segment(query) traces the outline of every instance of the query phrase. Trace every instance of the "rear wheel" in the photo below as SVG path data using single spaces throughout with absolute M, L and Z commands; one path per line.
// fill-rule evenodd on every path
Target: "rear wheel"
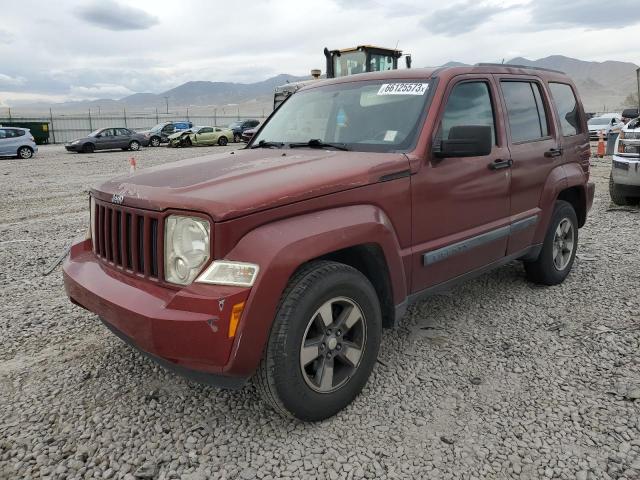
M 356 269 L 340 263 L 321 261 L 311 263 L 294 275 L 282 297 L 262 361 L 254 380 L 264 399 L 277 411 L 285 415 L 308 421 L 317 421 L 330 417 L 351 403 L 366 384 L 377 358 L 381 335 L 381 316 L 379 302 L 374 288 L 366 277 Z
M 27 146 L 23 146 L 18 149 L 17 154 L 18 158 L 24 159 L 28 159 L 32 158 L 33 154 L 33 150 L 29 147 Z
M 95 147 L 92 143 L 88 143 L 84 145 L 83 144 L 82 151 L 84 153 L 93 153 L 95 149 Z
M 226 146 L 228 142 L 228 139 L 225 137 L 223 136 L 219 138 L 217 143 L 221 146 Z
M 237 133 L 234 133 L 234 142 L 236 142 L 237 143 L 241 141 L 241 135 Z
M 611 199 L 616 205 L 622 206 L 626 206 L 631 205 L 634 203 L 632 198 L 625 196 L 621 190 L 620 186 L 616 184 L 610 175 L 609 186 L 609 191 Z
M 138 151 L 140 148 L 140 143 L 137 141 L 136 140 L 132 140 L 129 144 L 129 150 L 134 151 Z
M 571 204 L 562 200 L 558 200 L 555 205 L 549 227 L 538 259 L 524 264 L 527 277 L 533 282 L 546 285 L 556 285 L 563 282 L 571 270 L 577 249 L 578 243 L 578 223 L 575 211 Z
M 161 143 L 161 141 L 159 137 L 158 137 L 155 136 L 150 139 L 150 145 L 154 147 L 159 147 Z

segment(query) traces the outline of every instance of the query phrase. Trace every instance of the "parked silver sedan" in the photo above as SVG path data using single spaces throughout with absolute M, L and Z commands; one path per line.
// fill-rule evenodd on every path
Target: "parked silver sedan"
M 102 128 L 90 133 L 88 136 L 71 141 L 65 145 L 66 150 L 75 152 L 90 153 L 96 150 L 117 149 L 137 151 L 142 146 L 148 146 L 149 142 L 149 136 L 141 133 L 138 133 L 126 128 Z

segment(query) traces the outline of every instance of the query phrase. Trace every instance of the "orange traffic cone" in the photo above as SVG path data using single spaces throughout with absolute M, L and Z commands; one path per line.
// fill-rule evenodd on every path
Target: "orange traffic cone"
M 601 130 L 600 129 L 598 136 L 597 156 L 600 158 L 603 158 L 605 154 L 605 147 L 603 131 Z

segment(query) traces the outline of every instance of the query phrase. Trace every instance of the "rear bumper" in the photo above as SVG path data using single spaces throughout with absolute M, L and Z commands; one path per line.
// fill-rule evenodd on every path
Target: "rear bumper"
M 229 318 L 233 305 L 247 300 L 250 290 L 245 288 L 195 284 L 178 290 L 164 286 L 155 281 L 138 277 L 111 266 L 96 258 L 91 250 L 91 241 L 87 240 L 74 245 L 63 267 L 65 289 L 72 302 L 98 315 L 115 334 L 159 363 L 171 370 L 200 382 L 225 387 L 241 387 L 249 377 L 235 374 L 229 360 L 235 338 L 228 338 Z
M 611 176 L 614 182 L 619 185 L 640 186 L 640 158 L 636 157 L 625 157 L 617 155 L 613 155 Z

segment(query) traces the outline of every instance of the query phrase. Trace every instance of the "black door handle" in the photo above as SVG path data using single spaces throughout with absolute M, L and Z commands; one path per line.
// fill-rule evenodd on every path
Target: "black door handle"
M 562 155 L 563 151 L 561 148 L 552 148 L 544 153 L 545 157 L 557 157 Z
M 509 168 L 511 167 L 513 162 L 512 159 L 508 159 L 504 160 L 502 159 L 498 159 L 488 165 L 491 170 L 496 170 L 505 168 Z

